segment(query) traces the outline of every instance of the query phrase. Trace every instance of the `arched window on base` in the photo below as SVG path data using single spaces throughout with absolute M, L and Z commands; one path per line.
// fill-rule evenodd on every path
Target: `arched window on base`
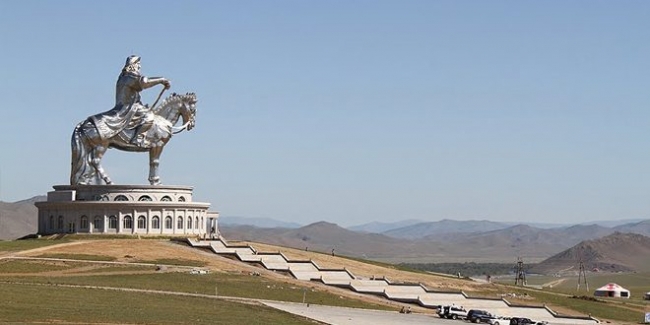
M 146 229 L 146 217 L 144 215 L 140 215 L 138 218 L 138 229 Z
M 103 224 L 103 217 L 97 216 L 95 216 L 93 222 L 93 227 L 95 230 L 99 230 L 103 229 L 104 225 Z
M 126 215 L 123 220 L 123 228 L 128 229 L 132 229 L 133 227 L 133 221 L 131 216 L 130 215 Z
M 117 217 L 113 215 L 109 216 L 109 229 L 117 229 Z

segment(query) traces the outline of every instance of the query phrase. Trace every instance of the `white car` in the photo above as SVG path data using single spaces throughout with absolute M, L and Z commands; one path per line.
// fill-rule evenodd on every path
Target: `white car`
M 443 318 L 454 319 L 454 320 L 459 319 L 466 319 L 467 317 L 467 310 L 466 310 L 461 306 L 452 305 L 448 306 L 438 306 L 438 310 L 437 313 L 439 317 Z

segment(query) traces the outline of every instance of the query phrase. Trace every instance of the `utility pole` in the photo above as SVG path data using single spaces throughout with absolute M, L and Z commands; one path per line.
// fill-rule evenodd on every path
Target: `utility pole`
M 525 286 L 527 285 L 523 259 L 520 257 L 518 257 L 516 268 L 515 277 L 515 285 L 520 285 Z
M 577 291 L 581 290 L 580 289 L 581 282 L 583 282 L 585 286 L 587 293 L 589 290 L 589 288 L 587 280 L 585 266 L 581 256 L 579 259 L 579 270 L 577 286 Z

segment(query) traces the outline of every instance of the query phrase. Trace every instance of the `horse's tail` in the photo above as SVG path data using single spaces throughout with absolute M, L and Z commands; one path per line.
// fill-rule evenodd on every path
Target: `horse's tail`
M 71 141 L 71 164 L 70 185 L 76 185 L 80 184 L 85 174 L 89 172 L 91 168 L 88 158 L 88 151 L 85 143 L 83 137 L 82 125 L 87 121 L 83 121 L 76 126 L 72 134 Z

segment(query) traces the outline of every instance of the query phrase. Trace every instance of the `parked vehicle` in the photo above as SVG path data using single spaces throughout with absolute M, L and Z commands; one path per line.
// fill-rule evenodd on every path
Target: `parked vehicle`
M 470 322 L 477 323 L 484 323 L 492 325 L 505 325 L 506 323 L 504 320 L 484 310 L 473 309 L 468 312 L 467 318 Z
M 438 316 L 442 318 L 455 319 L 453 320 L 460 319 L 466 319 L 468 314 L 466 310 L 461 306 L 451 305 L 447 306 L 438 306 Z
M 443 316 L 444 314 L 444 307 L 443 305 L 439 305 L 437 306 L 437 310 L 436 312 L 439 317 L 444 318 Z
M 528 318 L 518 317 L 512 317 L 510 320 L 509 325 L 544 325 L 548 323 L 546 322 L 537 322 L 532 320 Z

